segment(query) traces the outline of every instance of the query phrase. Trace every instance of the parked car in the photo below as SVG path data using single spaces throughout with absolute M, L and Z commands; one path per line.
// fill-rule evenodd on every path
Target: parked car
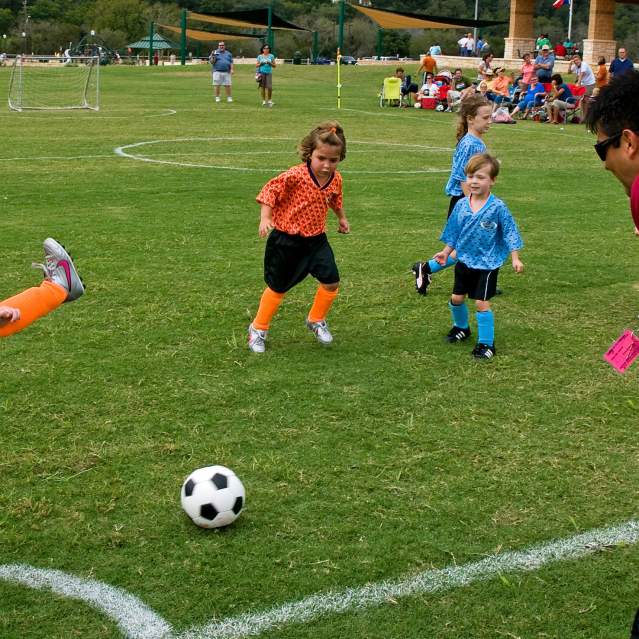
M 341 56 L 341 64 L 349 65 L 353 65 L 357 64 L 357 59 L 352 56 Z
M 323 57 L 318 57 L 314 60 L 313 64 L 322 65 L 329 65 L 333 63 L 331 59 Z

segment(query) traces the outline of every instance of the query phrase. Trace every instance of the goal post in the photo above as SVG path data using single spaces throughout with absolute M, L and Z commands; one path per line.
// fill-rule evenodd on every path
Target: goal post
M 57 110 L 82 109 L 99 110 L 99 57 L 72 56 L 67 58 L 51 56 L 20 55 L 15 58 L 11 75 L 8 99 L 9 108 L 16 111 L 33 110 Z

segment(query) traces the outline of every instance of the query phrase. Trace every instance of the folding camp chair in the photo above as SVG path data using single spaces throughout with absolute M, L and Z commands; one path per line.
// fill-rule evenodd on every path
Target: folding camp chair
M 564 121 L 566 122 L 570 121 L 578 123 L 583 119 L 583 112 L 582 105 L 583 101 L 589 99 L 585 94 L 586 88 L 582 86 L 578 86 L 573 84 L 568 84 L 569 87 L 576 101 L 566 109 L 564 113 Z
M 400 78 L 396 77 L 389 77 L 384 79 L 382 89 L 380 95 L 380 107 L 389 106 L 401 106 L 403 100 L 401 92 L 401 86 L 402 82 Z

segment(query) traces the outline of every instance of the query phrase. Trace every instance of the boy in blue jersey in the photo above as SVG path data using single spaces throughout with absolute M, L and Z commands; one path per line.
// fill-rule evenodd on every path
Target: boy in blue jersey
M 465 300 L 466 296 L 475 300 L 478 331 L 477 343 L 472 353 L 477 359 L 490 359 L 495 355 L 494 332 L 494 319 L 489 300 L 495 295 L 498 271 L 510 252 L 514 271 L 521 273 L 524 267 L 519 257 L 519 251 L 524 245 L 516 224 L 508 208 L 502 201 L 490 193 L 499 172 L 499 164 L 496 158 L 486 153 L 480 153 L 470 158 L 465 170 L 470 194 L 457 202 L 440 238 L 447 246 L 433 257 L 439 264 L 445 264 L 451 253 L 456 250 L 458 262 L 455 267 L 455 280 L 449 305 L 454 325 L 445 338 L 449 343 L 457 343 L 470 338 L 469 315 Z

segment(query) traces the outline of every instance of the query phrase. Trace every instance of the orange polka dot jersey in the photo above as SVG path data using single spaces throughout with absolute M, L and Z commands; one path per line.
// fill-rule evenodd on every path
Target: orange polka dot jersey
M 310 161 L 293 167 L 269 181 L 262 189 L 256 199 L 258 203 L 270 206 L 273 210 L 273 224 L 276 229 L 291 235 L 299 235 L 305 237 L 315 236 L 325 232 L 328 208 L 338 211 L 343 205 L 341 176 L 337 170 L 324 186 L 320 186 L 310 167 Z

